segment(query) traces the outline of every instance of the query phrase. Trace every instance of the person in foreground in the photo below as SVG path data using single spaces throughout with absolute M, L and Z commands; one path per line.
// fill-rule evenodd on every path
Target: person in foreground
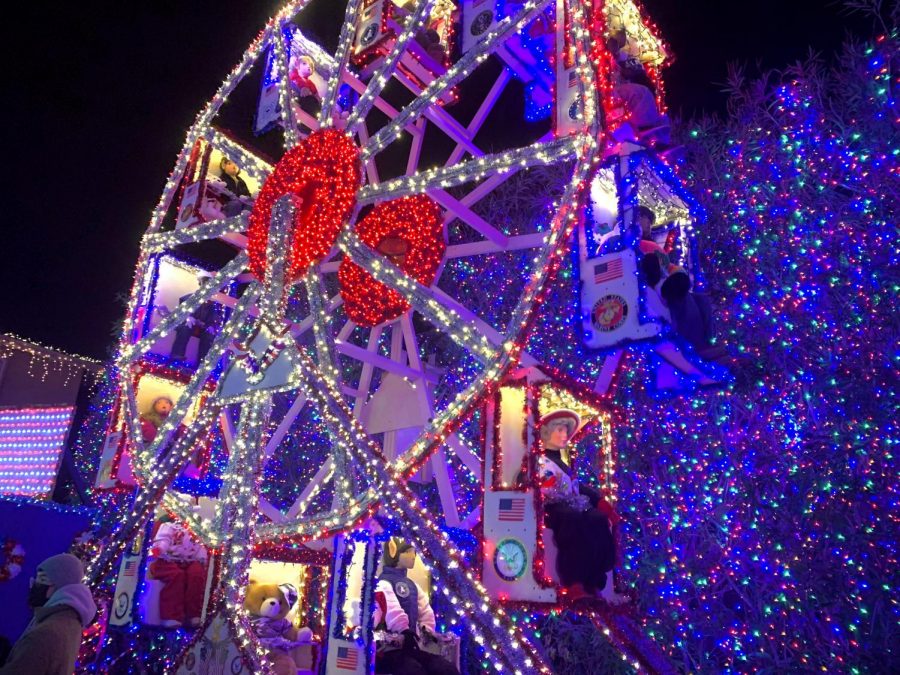
M 84 569 L 81 561 L 74 555 L 63 553 L 51 557 L 39 564 L 28 595 L 28 603 L 34 610 L 34 617 L 12 649 L 5 665 L 0 668 L 0 675 L 71 675 L 74 671 L 75 662 L 81 644 L 82 632 L 94 619 L 97 609 L 88 586 L 83 583 Z

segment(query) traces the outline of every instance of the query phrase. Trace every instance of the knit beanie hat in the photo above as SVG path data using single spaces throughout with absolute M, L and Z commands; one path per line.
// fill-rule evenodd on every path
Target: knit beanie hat
M 82 583 L 84 572 L 82 561 L 74 555 L 66 553 L 62 553 L 48 558 L 38 565 L 38 572 L 43 572 L 48 578 L 53 586 L 60 587 L 65 585 Z

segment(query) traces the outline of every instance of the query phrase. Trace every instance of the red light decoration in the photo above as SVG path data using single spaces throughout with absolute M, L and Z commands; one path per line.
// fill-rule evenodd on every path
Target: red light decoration
M 330 251 L 336 240 L 342 225 L 355 204 L 355 194 L 361 180 L 361 171 L 358 148 L 349 137 L 334 129 L 315 132 L 284 155 L 263 185 L 250 216 L 248 235 L 248 251 L 251 272 L 262 281 L 265 277 L 267 241 L 272 211 L 275 201 L 285 195 L 291 194 L 296 207 L 290 246 L 287 283 L 295 281 L 303 275 L 310 264 L 320 259 Z
M 429 285 L 433 282 L 446 248 L 443 236 L 443 226 L 440 207 L 429 196 L 417 195 L 393 200 L 375 206 L 371 212 L 357 224 L 357 233 L 361 241 L 380 252 L 388 260 L 423 285 Z M 371 327 L 398 317 L 409 309 L 409 304 L 401 294 L 376 281 L 366 271 L 346 257 L 340 264 L 338 275 L 341 294 L 348 317 L 359 325 Z

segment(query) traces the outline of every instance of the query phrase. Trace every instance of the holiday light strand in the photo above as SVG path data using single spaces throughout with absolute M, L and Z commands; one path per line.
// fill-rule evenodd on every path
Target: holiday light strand
M 579 144 L 578 137 L 566 137 L 559 139 L 458 162 L 451 166 L 432 169 L 389 181 L 363 186 L 357 194 L 357 203 L 363 205 L 397 197 L 422 193 L 432 189 L 444 189 L 465 183 L 480 180 L 489 175 L 502 174 L 531 167 L 565 161 L 573 157 Z
M 492 53 L 504 40 L 530 21 L 542 10 L 549 0 L 528 0 L 517 14 L 505 18 L 480 38 L 477 44 L 442 75 L 434 80 L 387 125 L 378 131 L 365 145 L 361 152 L 361 161 L 366 161 L 380 152 L 400 134 L 405 126 L 428 107 L 434 104 L 443 93 L 466 77 Z
M 308 357 L 301 354 L 301 371 L 306 382 L 306 393 L 326 418 L 331 428 L 348 450 L 353 461 L 359 466 L 393 510 L 410 526 L 409 533 L 426 556 L 463 597 L 459 598 L 445 586 L 444 592 L 448 594 L 452 602 L 469 610 L 469 615 L 483 633 L 475 638 L 484 643 L 484 633 L 493 633 L 496 627 L 504 626 L 511 640 L 509 644 L 482 644 L 485 652 L 495 660 L 494 666 L 499 672 L 504 666 L 511 667 L 513 672 L 531 672 L 531 668 L 543 672 L 548 672 L 539 655 L 519 633 L 503 611 L 491 607 L 485 590 L 470 571 L 462 573 L 457 552 L 451 548 L 448 554 L 446 538 L 436 527 L 397 474 L 391 471 L 379 448 L 372 443 L 343 401 L 333 381 L 318 370 Z M 518 655 L 520 649 L 526 652 Z
M 292 84 L 290 78 L 290 55 L 285 45 L 284 25 L 279 25 L 278 30 L 274 31 L 272 37 L 272 46 L 274 57 L 272 64 L 272 76 L 277 83 L 282 125 L 284 135 L 283 140 L 285 150 L 289 150 L 298 144 L 300 137 L 294 113 Z
M 429 19 L 436 0 L 420 0 L 413 14 L 408 18 L 405 26 L 400 35 L 396 37 L 390 51 L 383 59 L 377 70 L 370 79 L 346 122 L 346 130 L 351 134 L 355 133 L 357 126 L 365 119 L 375 100 L 381 93 L 393 74 L 396 66 L 406 50 L 409 43 L 425 26 L 425 22 Z
M 336 52 L 334 59 L 336 64 L 335 70 L 329 77 L 318 118 L 321 130 L 334 126 L 334 117 L 333 112 L 341 82 L 342 77 L 347 68 L 351 52 L 351 48 L 356 26 L 356 18 L 359 13 L 360 0 L 349 0 L 345 9 L 345 17 L 341 29 Z
M 182 244 L 193 243 L 220 238 L 228 234 L 243 233 L 247 228 L 247 213 L 235 217 L 201 223 L 190 227 L 169 232 L 161 232 L 145 235 L 142 241 L 142 248 L 149 253 L 157 253 L 164 250 L 173 248 Z

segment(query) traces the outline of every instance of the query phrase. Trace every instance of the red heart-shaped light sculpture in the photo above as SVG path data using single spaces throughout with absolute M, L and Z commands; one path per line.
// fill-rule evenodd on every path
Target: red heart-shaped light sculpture
M 290 283 L 302 277 L 311 263 L 318 261 L 330 251 L 336 240 L 341 228 L 354 206 L 356 192 L 360 184 L 361 174 L 358 148 L 348 136 L 333 128 L 313 133 L 283 156 L 261 189 L 250 215 L 248 233 L 248 252 L 251 272 L 263 282 L 265 278 L 267 245 L 272 210 L 276 201 L 284 195 L 292 195 L 296 206 L 290 243 L 286 282 Z
M 433 282 L 446 248 L 444 240 L 441 210 L 435 201 L 423 194 L 378 204 L 357 224 L 356 231 L 361 241 L 378 251 L 391 262 L 420 283 L 427 286 Z M 409 305 L 402 295 L 379 282 L 350 259 L 344 258 L 339 267 L 338 276 L 343 304 L 348 317 L 358 325 L 371 327 L 398 317 L 409 309 Z

